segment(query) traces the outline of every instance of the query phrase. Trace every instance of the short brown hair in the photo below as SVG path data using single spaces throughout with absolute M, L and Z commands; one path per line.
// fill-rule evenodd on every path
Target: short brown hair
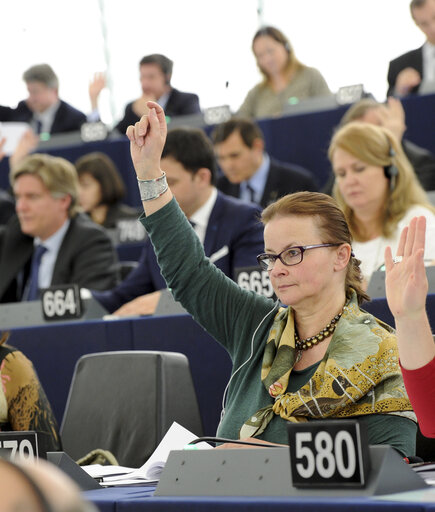
M 212 133 L 212 140 L 214 144 L 218 144 L 224 142 L 232 133 L 237 132 L 239 133 L 245 145 L 252 149 L 255 140 L 258 139 L 265 140 L 259 125 L 250 119 L 238 117 L 233 117 L 233 118 L 216 126 Z
M 121 177 L 112 159 L 104 153 L 98 152 L 92 152 L 81 157 L 74 163 L 79 177 L 84 174 L 89 174 L 100 184 L 101 190 L 101 204 L 111 205 L 119 202 L 125 197 L 125 187 Z
M 12 187 L 19 176 L 28 174 L 38 177 L 49 191 L 53 197 L 61 197 L 65 195 L 69 195 L 71 199 L 68 211 L 68 216 L 72 219 L 80 210 L 78 204 L 78 179 L 75 167 L 68 161 L 63 158 L 44 154 L 36 153 L 25 158 L 16 166 L 11 169 L 10 174 L 10 182 Z
M 320 232 L 323 243 L 352 244 L 352 238 L 351 233 L 343 212 L 334 199 L 325 194 L 316 192 L 297 192 L 299 193 L 288 194 L 264 209 L 262 213 L 261 220 L 265 225 L 277 216 L 291 216 L 312 217 Z M 348 263 L 345 281 L 345 289 L 346 295 L 349 299 L 353 289 L 356 292 L 359 304 L 370 299 L 363 289 L 362 286 L 363 277 L 360 268 L 360 261 L 352 255 Z
M 417 9 L 422 7 L 426 4 L 427 0 L 411 0 L 410 5 L 410 9 L 412 17 L 414 9 Z
M 339 125 L 340 127 L 351 122 L 362 119 L 368 111 L 379 108 L 382 105 L 373 98 L 364 98 L 350 106 L 341 119 Z

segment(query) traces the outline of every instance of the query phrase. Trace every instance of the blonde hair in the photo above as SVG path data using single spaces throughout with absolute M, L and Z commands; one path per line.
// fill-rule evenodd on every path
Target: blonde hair
M 261 217 L 262 222 L 265 225 L 277 216 L 292 216 L 311 217 L 319 230 L 323 243 L 352 244 L 352 236 L 342 210 L 339 207 L 333 198 L 325 194 L 316 192 L 298 192 L 283 197 L 263 210 Z M 359 304 L 370 299 L 363 289 L 362 286 L 363 277 L 360 268 L 360 261 L 352 255 L 348 263 L 345 280 L 345 289 L 346 295 L 349 299 L 353 290 L 356 292 Z
M 381 221 L 382 235 L 389 238 L 396 230 L 398 223 L 412 206 L 417 205 L 423 206 L 435 213 L 435 210 L 431 204 L 400 144 L 392 132 L 385 128 L 367 123 L 355 121 L 348 124 L 339 129 L 333 136 L 328 151 L 328 156 L 331 162 L 335 151 L 339 147 L 365 164 L 383 167 L 387 175 L 387 169 L 393 165 L 397 170 L 394 188 L 389 190 Z M 333 195 L 344 212 L 347 221 L 354 239 L 361 241 L 365 241 L 361 234 L 352 209 L 346 204 L 336 182 L 333 189 Z
M 34 154 L 27 157 L 10 171 L 10 183 L 13 186 L 17 178 L 22 175 L 28 174 L 38 177 L 49 191 L 53 197 L 61 197 L 65 195 L 70 196 L 71 200 L 68 210 L 68 214 L 70 218 L 74 217 L 80 210 L 78 203 L 78 178 L 76 170 L 73 164 L 62 158 L 52 156 L 45 154 Z

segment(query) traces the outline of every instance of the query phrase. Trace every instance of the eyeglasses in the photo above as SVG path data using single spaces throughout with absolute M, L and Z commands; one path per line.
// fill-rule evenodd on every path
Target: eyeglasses
M 272 270 L 277 259 L 279 259 L 285 266 L 292 266 L 301 263 L 303 259 L 303 255 L 306 250 L 323 247 L 329 247 L 343 245 L 340 243 L 323 243 L 325 244 L 320 244 L 304 246 L 294 246 L 284 250 L 277 255 L 264 253 L 257 256 L 257 260 L 261 268 L 268 271 Z

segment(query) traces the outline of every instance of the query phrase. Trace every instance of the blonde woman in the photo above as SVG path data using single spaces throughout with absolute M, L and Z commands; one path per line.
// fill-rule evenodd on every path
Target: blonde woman
M 289 102 L 316 96 L 323 96 L 331 94 L 326 81 L 318 70 L 307 66 L 298 61 L 288 39 L 281 31 L 274 27 L 266 26 L 257 31 L 253 38 L 252 47 L 259 69 L 264 78 L 262 82 L 258 84 L 250 90 L 238 112 L 239 115 L 248 117 L 261 118 L 278 116 L 282 114 L 284 106 Z
M 435 210 L 430 203 L 398 141 L 388 129 L 362 122 L 352 122 L 338 130 L 333 136 L 329 149 L 329 156 L 335 176 L 334 196 L 344 212 L 354 240 L 353 251 L 362 262 L 361 268 L 365 279 L 368 283 L 373 272 L 383 264 L 385 248 L 390 245 L 394 253 L 397 248 L 401 231 L 415 216 L 425 216 L 427 223 L 425 260 L 428 265 L 435 257 Z

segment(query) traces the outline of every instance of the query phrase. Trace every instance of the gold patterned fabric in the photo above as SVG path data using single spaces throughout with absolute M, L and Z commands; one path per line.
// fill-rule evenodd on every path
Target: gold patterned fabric
M 258 436 L 263 432 L 275 414 L 292 423 L 306 421 L 311 418 L 346 418 L 369 414 L 394 414 L 404 416 L 416 422 L 404 385 L 399 365 L 399 359 L 395 333 L 391 327 L 359 308 L 355 291 L 345 308 L 323 358 L 309 382 L 295 393 L 286 392 L 297 353 L 294 340 L 294 315 L 291 308 L 281 308 L 275 317 L 267 342 L 263 358 L 261 378 L 274 403 L 260 410 L 245 422 L 240 431 L 240 438 Z
M 61 444 L 57 424 L 50 405 L 32 364 L 21 352 L 10 346 L 0 344 L 0 431 L 25 431 L 32 430 L 49 434 L 48 448 L 53 451 L 61 450 Z

